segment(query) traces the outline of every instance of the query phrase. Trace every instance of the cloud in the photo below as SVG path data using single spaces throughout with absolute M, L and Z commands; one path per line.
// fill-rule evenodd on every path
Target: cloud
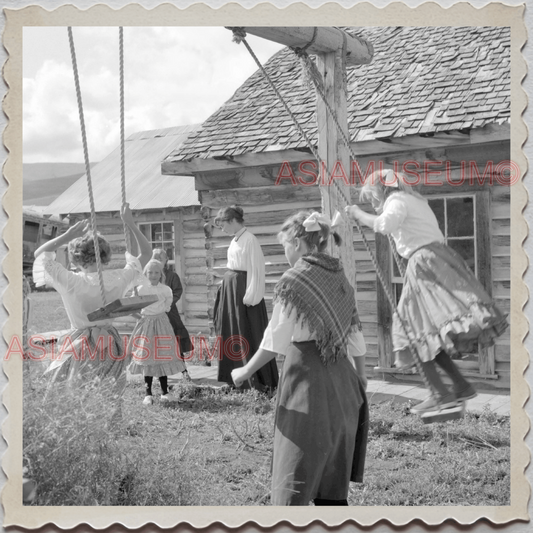
M 257 68 L 244 46 L 233 43 L 231 32 L 223 28 L 149 27 L 129 27 L 124 29 L 125 126 L 126 136 L 138 131 L 203 122 L 224 103 Z M 23 86 L 24 120 L 23 128 L 24 162 L 60 161 L 65 162 L 83 162 L 81 137 L 71 64 L 67 62 L 66 37 L 57 39 L 57 46 L 47 51 L 38 47 L 39 33 L 37 28 L 33 32 L 25 28 L 25 53 L 43 54 L 43 62 L 32 56 L 36 71 L 28 73 Z M 119 87 L 118 28 L 98 28 L 85 27 L 73 29 L 91 162 L 99 161 L 117 147 L 119 142 Z M 250 36 L 249 41 L 263 62 L 282 46 Z

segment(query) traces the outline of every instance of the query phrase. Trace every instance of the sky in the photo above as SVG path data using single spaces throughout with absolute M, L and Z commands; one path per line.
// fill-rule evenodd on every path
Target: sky
M 139 131 L 201 123 L 229 99 L 244 81 L 257 70 L 257 66 L 243 44 L 232 43 L 232 32 L 222 27 L 124 27 L 125 137 Z M 59 162 L 83 163 L 83 151 L 72 64 L 66 27 L 23 27 L 23 163 Z M 74 27 L 73 32 L 88 142 L 89 160 L 94 163 L 101 160 L 120 144 L 119 66 L 118 27 Z M 247 40 L 261 62 L 265 62 L 283 46 L 249 35 Z

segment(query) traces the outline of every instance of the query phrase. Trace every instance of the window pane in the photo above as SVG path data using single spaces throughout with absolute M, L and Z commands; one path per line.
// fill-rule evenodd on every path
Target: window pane
M 139 227 L 140 230 L 147 240 L 151 240 L 150 225 L 148 224 L 140 224 Z
M 37 243 L 39 232 L 39 224 L 29 221 L 25 221 L 24 225 L 23 236 L 23 241 L 28 241 L 33 243 Z
M 474 236 L 474 207 L 473 198 L 469 197 L 464 198 L 447 198 L 448 220 L 448 237 Z
M 459 240 L 451 239 L 448 240 L 447 244 L 461 255 L 465 260 L 471 270 L 475 273 L 475 253 L 474 238 L 470 239 L 463 239 Z
M 435 214 L 438 221 L 439 227 L 441 231 L 444 235 L 446 234 L 445 225 L 445 218 L 444 199 L 429 199 L 428 201 L 429 205 Z
M 152 236 L 151 240 L 154 242 L 162 242 L 162 228 L 161 224 L 153 224 L 152 227 Z
M 163 239 L 168 241 L 168 240 L 172 241 L 174 238 L 173 223 L 169 222 L 171 223 L 163 223 Z

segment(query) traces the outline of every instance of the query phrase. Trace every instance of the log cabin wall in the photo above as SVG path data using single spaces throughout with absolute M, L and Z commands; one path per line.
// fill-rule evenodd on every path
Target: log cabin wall
M 259 239 L 266 261 L 266 304 L 270 317 L 274 285 L 288 266 L 282 247 L 277 241 L 277 232 L 286 218 L 300 209 L 315 210 L 321 207 L 320 189 L 316 187 L 292 186 L 289 179 L 275 186 L 275 181 L 280 169 L 279 164 L 200 173 L 196 174 L 196 186 L 199 191 L 205 223 L 211 223 L 221 207 L 234 204 L 240 205 L 245 210 L 245 224 Z M 484 184 L 466 182 L 459 186 L 443 183 L 423 187 L 422 194 L 432 197 L 456 195 L 474 195 L 476 204 L 476 238 L 478 254 L 478 276 L 504 313 L 510 312 L 510 188 L 499 185 L 498 179 L 488 177 Z M 392 316 L 368 252 L 358 231 L 354 230 L 353 244 L 356 258 L 356 279 L 357 301 L 368 349 L 366 360 L 369 374 L 380 375 L 374 368 L 393 367 L 393 357 L 390 342 L 390 321 Z M 482 173 L 488 161 L 497 162 L 509 159 L 509 142 L 498 141 L 474 146 L 449 147 L 434 152 L 423 149 L 377 156 L 368 156 L 358 159 L 361 169 L 367 169 L 372 160 L 378 169 L 380 162 L 389 168 L 396 160 L 400 165 L 409 160 L 422 164 L 427 160 L 448 162 L 451 181 L 460 178 L 460 161 L 474 162 Z M 463 369 L 472 380 L 488 387 L 510 389 L 510 334 L 508 330 L 497 342 L 491 353 L 484 354 L 478 363 L 460 361 Z M 218 286 L 225 272 L 227 249 L 231 239 L 219 230 L 208 225 L 206 233 L 207 301 L 210 331 L 213 336 L 212 313 Z M 382 259 L 387 255 L 388 241 L 366 227 L 365 236 L 385 275 L 390 275 L 390 264 Z M 359 187 L 351 190 L 352 202 L 358 202 Z M 420 376 L 414 374 L 401 377 L 420 381 Z M 291 165 L 296 176 L 298 163 Z

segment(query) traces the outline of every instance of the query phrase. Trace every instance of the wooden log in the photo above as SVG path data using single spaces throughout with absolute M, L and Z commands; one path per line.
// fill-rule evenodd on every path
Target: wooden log
M 357 36 L 353 36 L 336 27 L 328 26 L 319 27 L 247 27 L 241 28 L 247 33 L 291 47 L 302 48 L 308 46 L 307 50 L 308 54 L 321 54 L 330 53 L 342 50 L 345 42 L 346 48 L 346 62 L 348 66 L 368 64 L 372 61 L 374 50 L 371 43 Z

